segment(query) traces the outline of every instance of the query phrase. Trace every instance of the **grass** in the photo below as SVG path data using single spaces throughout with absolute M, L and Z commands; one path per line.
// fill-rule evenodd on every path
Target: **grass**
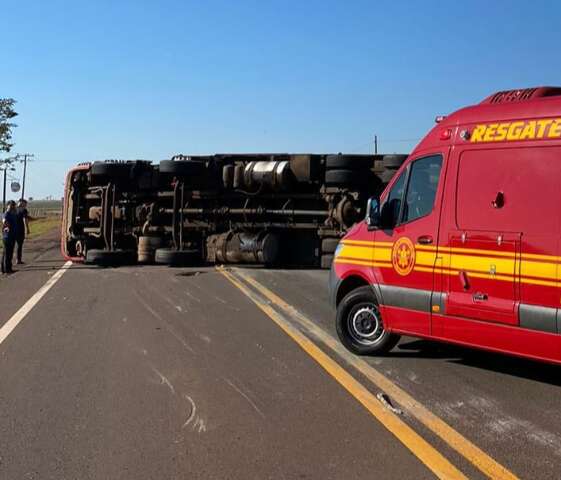
M 27 208 L 31 208 L 55 210 L 61 210 L 62 206 L 61 200 L 34 200 L 29 202 Z
M 49 217 L 37 219 L 30 222 L 30 234 L 25 238 L 30 239 L 35 239 L 60 227 L 60 223 L 61 221 L 60 217 L 53 216 L 49 216 Z
M 48 216 L 50 217 L 41 218 L 30 222 L 30 234 L 26 236 L 26 240 L 33 239 L 31 240 L 37 239 L 48 233 L 49 233 L 56 229 L 60 229 L 60 217 L 52 216 Z M 3 249 L 3 243 L 0 238 L 0 251 L 4 250 Z

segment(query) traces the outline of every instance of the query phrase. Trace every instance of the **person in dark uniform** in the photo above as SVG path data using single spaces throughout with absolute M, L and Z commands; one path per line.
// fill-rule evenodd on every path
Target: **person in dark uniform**
M 16 205 L 14 201 L 9 201 L 7 205 L 7 209 L 3 217 L 2 226 L 3 251 L 1 269 L 2 273 L 7 274 L 13 273 L 12 264 L 12 260 L 17 234 L 17 224 Z
M 18 207 L 16 212 L 17 220 L 17 237 L 16 235 L 17 253 L 16 257 L 17 259 L 17 264 L 23 264 L 22 257 L 23 245 L 26 235 L 29 235 L 30 231 L 29 226 L 29 216 L 27 208 L 27 201 L 22 198 L 19 202 Z

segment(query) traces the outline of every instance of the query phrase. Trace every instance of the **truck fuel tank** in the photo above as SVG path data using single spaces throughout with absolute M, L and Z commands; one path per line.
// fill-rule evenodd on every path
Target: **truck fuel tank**
M 279 191 L 288 188 L 294 179 L 294 176 L 290 168 L 290 163 L 287 159 L 280 161 L 251 161 L 246 164 L 244 171 L 244 182 L 247 188 L 258 188 L 262 186 L 268 187 L 274 191 Z
M 211 263 L 233 263 L 272 264 L 278 259 L 280 242 L 278 236 L 272 233 L 264 231 L 253 233 L 237 233 L 230 231 L 225 233 L 212 235 L 208 237 L 206 242 L 207 252 L 207 261 Z

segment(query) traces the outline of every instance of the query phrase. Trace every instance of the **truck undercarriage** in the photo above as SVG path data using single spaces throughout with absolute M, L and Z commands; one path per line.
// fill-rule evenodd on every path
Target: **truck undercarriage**
M 155 165 L 147 161 L 111 161 L 82 164 L 69 171 L 66 180 L 62 232 L 62 250 L 64 255 L 72 260 L 105 265 L 128 263 L 159 263 L 173 265 L 189 265 L 203 262 L 220 263 L 255 263 L 269 265 L 303 265 L 329 268 L 338 241 L 352 225 L 363 217 L 367 199 L 380 193 L 406 156 L 401 155 L 239 154 L 219 154 L 208 156 L 191 156 L 179 155 Z

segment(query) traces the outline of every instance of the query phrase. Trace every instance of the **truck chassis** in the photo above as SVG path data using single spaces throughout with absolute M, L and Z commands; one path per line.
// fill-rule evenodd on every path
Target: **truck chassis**
M 218 154 L 207 156 L 177 155 L 156 165 L 144 160 L 95 162 L 78 165 L 67 174 L 64 197 L 62 232 L 62 253 L 68 259 L 103 265 L 130 263 L 159 263 L 173 265 L 190 265 L 203 262 L 218 263 L 254 263 L 268 265 L 301 265 L 329 268 L 339 239 L 358 221 L 363 218 L 367 199 L 380 193 L 406 156 L 401 155 L 247 154 Z

